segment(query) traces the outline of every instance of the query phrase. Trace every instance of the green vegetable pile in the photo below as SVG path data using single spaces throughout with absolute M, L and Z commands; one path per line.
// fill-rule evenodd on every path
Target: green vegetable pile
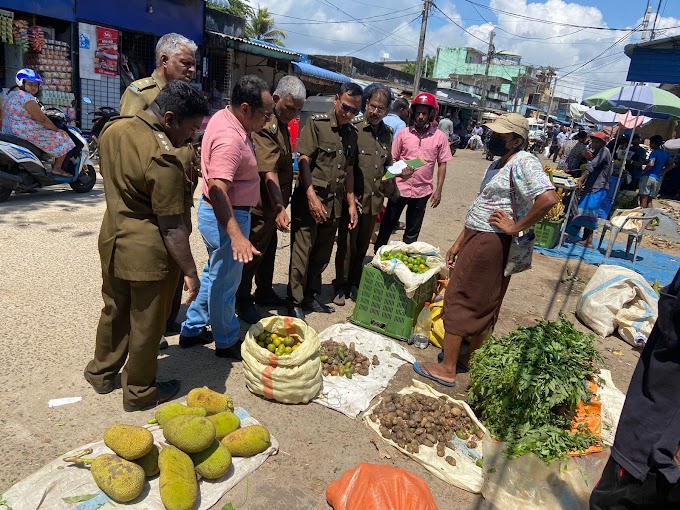
M 562 458 L 570 451 L 583 451 L 600 440 L 585 427 L 574 435 L 569 431 L 576 405 L 582 401 L 588 401 L 592 395 L 585 381 L 593 379 L 599 357 L 595 350 L 593 337 L 577 331 L 572 323 L 561 316 L 557 322 L 540 321 L 536 326 L 518 329 L 501 338 L 491 337 L 472 355 L 470 367 L 469 403 L 489 430 L 493 438 L 508 443 L 507 456 L 513 458 L 532 452 L 547 463 Z

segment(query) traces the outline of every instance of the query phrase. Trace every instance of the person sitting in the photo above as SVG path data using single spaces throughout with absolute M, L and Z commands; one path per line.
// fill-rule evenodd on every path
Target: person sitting
M 52 155 L 55 159 L 51 172 L 57 176 L 70 178 L 73 176 L 61 169 L 66 155 L 76 146 L 65 132 L 57 127 L 44 113 L 36 97 L 43 81 L 38 73 L 30 69 L 21 69 L 16 75 L 16 86 L 11 88 L 6 99 L 3 104 L 3 117 L 2 132 L 26 140 L 43 151 Z

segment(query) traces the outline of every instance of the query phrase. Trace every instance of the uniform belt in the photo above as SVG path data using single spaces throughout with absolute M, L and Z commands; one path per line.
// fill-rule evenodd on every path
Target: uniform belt
M 252 208 L 251 206 L 242 206 L 232 205 L 232 209 L 235 210 L 240 210 L 250 212 Z M 206 205 L 212 207 L 212 205 L 209 199 L 203 195 L 202 194 L 202 199 Z

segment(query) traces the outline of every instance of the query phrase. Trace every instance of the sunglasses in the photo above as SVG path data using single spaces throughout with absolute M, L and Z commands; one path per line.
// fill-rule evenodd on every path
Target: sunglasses
M 360 113 L 360 109 L 355 108 L 341 102 L 341 107 L 344 112 L 351 113 L 351 114 L 356 116 Z

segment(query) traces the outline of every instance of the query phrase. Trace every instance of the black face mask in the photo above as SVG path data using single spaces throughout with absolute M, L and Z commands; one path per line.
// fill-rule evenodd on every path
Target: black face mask
M 512 150 L 506 147 L 507 142 L 497 135 L 493 134 L 490 138 L 488 144 L 488 151 L 492 154 L 496 156 L 505 156 Z

